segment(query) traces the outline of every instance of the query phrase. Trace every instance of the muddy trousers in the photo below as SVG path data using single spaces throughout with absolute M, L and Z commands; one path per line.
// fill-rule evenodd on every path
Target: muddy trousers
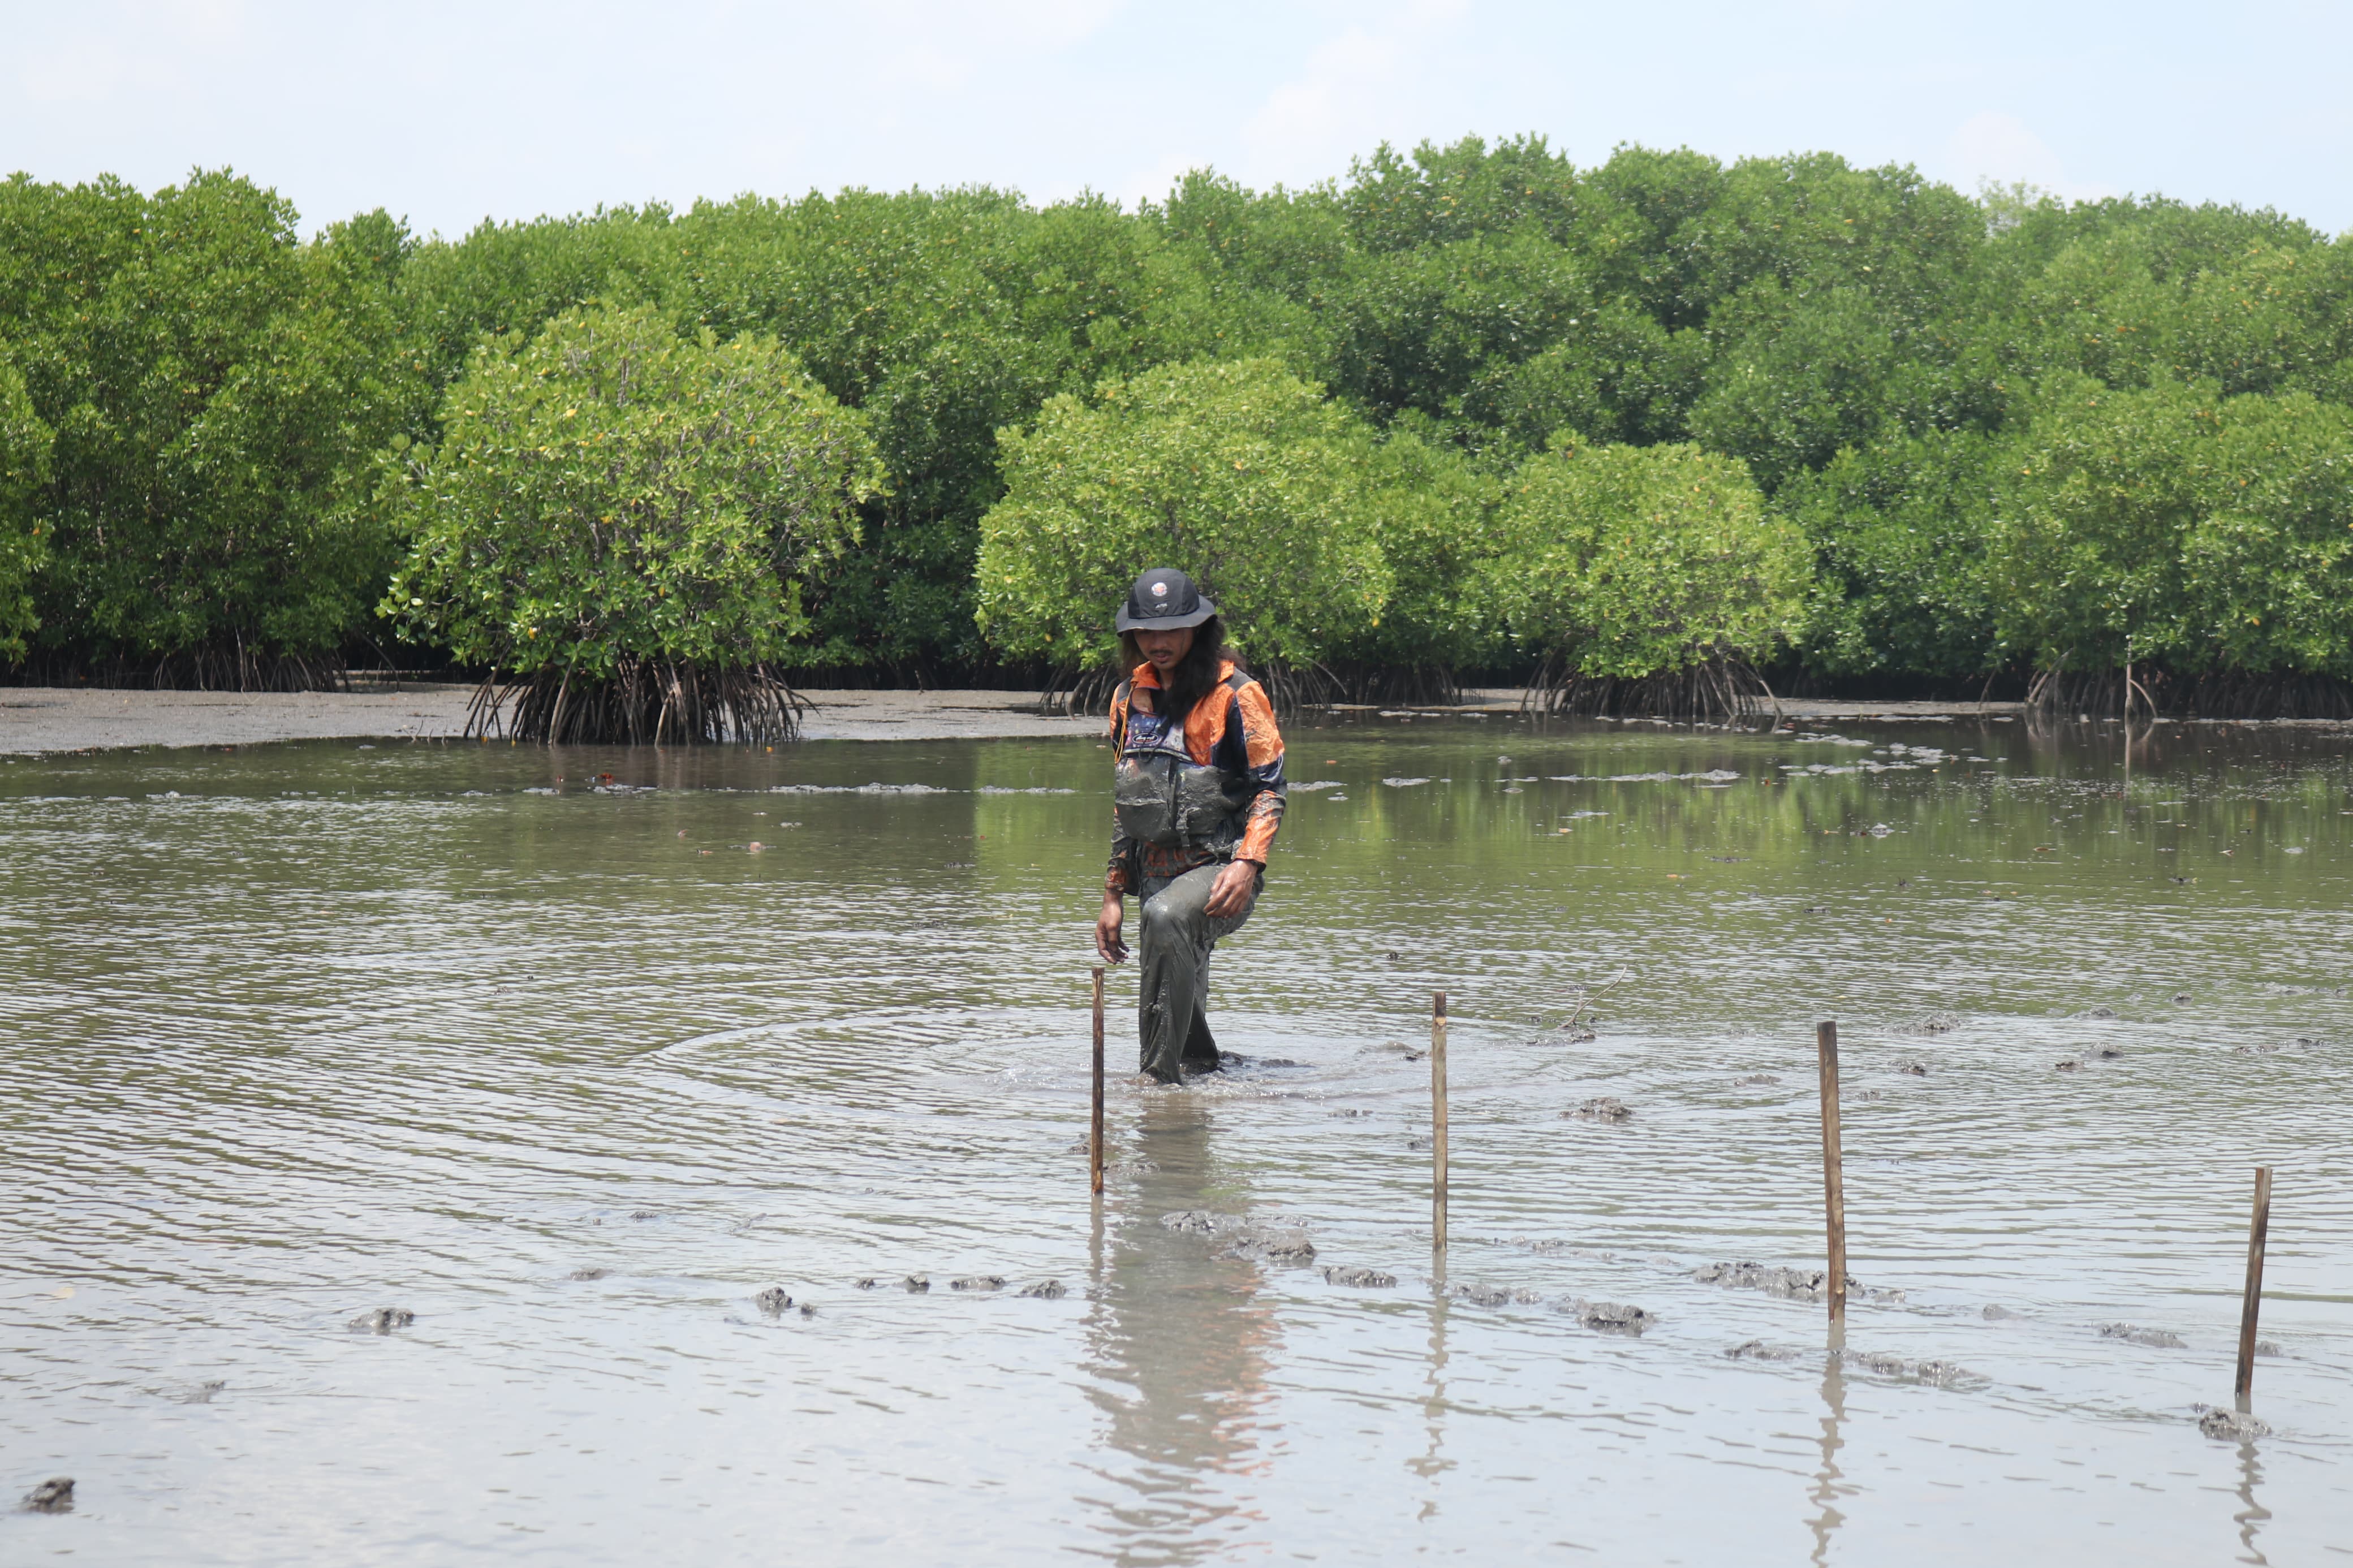
M 1216 942 L 1240 928 L 1254 907 L 1257 892 L 1240 914 L 1212 919 L 1205 909 L 1223 866 L 1211 863 L 1171 879 L 1145 879 L 1141 891 L 1138 947 L 1141 989 L 1138 1023 L 1141 1069 L 1165 1083 L 1179 1082 L 1183 1070 L 1206 1071 L 1218 1066 L 1219 1049 L 1206 1020 L 1208 963 Z

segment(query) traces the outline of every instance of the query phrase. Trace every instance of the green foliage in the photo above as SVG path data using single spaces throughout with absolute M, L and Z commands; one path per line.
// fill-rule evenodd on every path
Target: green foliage
M 1810 668 L 1833 676 L 1981 676 L 2000 663 L 1986 557 L 2007 451 L 2000 439 L 1972 431 L 1935 431 L 1917 437 L 1891 436 L 1841 452 L 1820 472 L 1799 476 L 1776 497 L 1776 506 L 1803 531 L 1816 556 L 1802 651 Z
M 1807 562 L 1803 541 L 1794 526 L 1766 511 L 1759 491 L 1738 461 L 1684 446 L 1590 447 L 1565 436 L 1551 451 L 1530 459 L 1514 477 L 1498 521 L 1501 545 L 1488 568 L 1494 601 L 1521 645 L 1580 677 L 1637 678 L 1682 670 L 1714 660 L 1761 661 L 1800 629 Z
M 1477 136 L 1443 148 L 1426 142 L 1406 157 L 1386 144 L 1354 167 L 1340 206 L 1357 246 L 1366 253 L 1411 252 L 1480 237 L 1526 230 L 1560 243 L 1573 233 L 1578 214 L 1578 177 L 1567 158 L 1551 151 L 1543 137 L 1505 139 L 1491 151 Z
M 0 189 L 0 313 L 16 323 L 15 356 L 35 413 L 55 432 L 49 471 L 37 503 L 48 548 L 36 586 L 42 644 L 94 658 L 222 659 L 239 681 L 262 676 L 258 660 L 329 654 L 361 626 L 388 563 L 383 535 L 352 502 L 369 454 L 396 431 L 414 401 L 398 361 L 385 353 L 390 320 L 384 261 L 335 236 L 307 246 L 295 239 L 293 211 L 270 192 L 226 173 L 203 174 L 147 197 L 111 180 L 69 189 L 16 177 Z
M 2095 671 L 2155 659 L 2179 670 L 2353 674 L 2353 603 L 2343 590 L 2353 558 L 2353 412 L 2305 395 L 2221 396 L 2216 384 L 2165 382 L 2119 393 L 2086 377 L 2054 381 L 2016 456 L 1990 555 L 1999 635 L 2042 668 Z
M 2184 589 L 2191 615 L 2175 634 L 2168 658 L 2184 670 L 2353 674 L 2353 411 L 2302 394 L 2229 398 L 2222 404 L 2203 502 L 2182 543 Z
M 1600 441 L 1644 444 L 1683 438 L 1706 363 L 1706 340 L 1697 331 L 1672 332 L 1627 300 L 1608 300 L 1565 322 L 1557 341 L 1528 359 L 1487 364 L 1475 375 L 1461 400 L 1463 421 L 1494 430 L 1525 451 L 1541 449 L 1552 431 L 1573 427 Z
M 808 627 L 799 592 L 811 573 L 854 537 L 853 507 L 880 489 L 882 475 L 860 416 L 843 408 L 770 339 L 682 340 L 663 315 L 644 307 L 571 310 L 525 342 L 511 338 L 484 345 L 445 399 L 439 447 L 415 449 L 387 485 L 389 508 L 410 547 L 383 605 L 411 636 L 436 639 L 462 659 L 519 674 L 561 668 L 590 680 L 610 679 L 627 659 L 663 659 L 723 669 L 775 662 Z
M 118 183 L 0 185 L 0 312 L 48 465 L 24 500 L 0 590 L 0 649 L 103 665 L 327 658 L 360 635 L 399 554 L 371 497 L 396 439 L 438 450 L 459 379 L 570 312 L 650 312 L 689 343 L 773 345 L 858 420 L 890 482 L 853 486 L 856 528 L 794 565 L 801 616 L 775 656 L 799 668 L 947 680 L 1103 645 L 1094 605 L 1118 584 L 1044 584 L 1041 607 L 982 600 L 983 530 L 1029 445 L 1134 426 L 1168 464 L 1187 440 L 1305 444 L 1256 473 L 1335 471 L 1334 561 L 1376 562 L 1325 614 L 1269 608 L 1256 652 L 1441 669 L 1512 657 L 1494 601 L 1493 487 L 1565 428 L 1606 449 L 1693 447 L 1740 463 L 1813 550 L 1806 635 L 1792 651 L 1818 677 L 1887 680 L 2148 656 L 2192 668 L 2321 669 L 2335 634 L 2325 445 L 2353 398 L 2353 237 L 2333 241 L 2277 213 L 2147 198 L 2068 204 L 2021 186 L 1970 199 L 1903 168 L 1860 168 L 1824 153 L 1720 162 L 1692 151 L 1624 147 L 1585 169 L 1534 137 L 1378 149 L 1334 183 L 1257 192 L 1203 169 L 1134 211 L 1092 195 L 1042 206 L 984 187 L 607 208 L 421 240 L 377 211 L 299 241 L 284 203 L 225 173 L 147 196 Z M 2229 462 L 2249 479 L 2246 511 L 2206 471 Z M 1264 497 L 1207 494 L 1199 505 L 1251 517 Z M 1016 516 L 1050 490 L 1035 464 Z
M 1148 565 L 1176 565 L 1192 573 L 1220 606 L 1239 645 L 1255 660 L 1303 667 L 1370 633 L 1391 595 L 1395 576 L 1381 550 L 1382 501 L 1394 475 L 1366 427 L 1273 361 L 1254 360 L 1170 366 L 1099 386 L 1092 401 L 1066 395 L 1050 400 L 1032 426 L 1001 433 L 1007 494 L 984 518 L 976 584 L 983 627 L 1006 654 L 1071 667 L 1101 667 L 1114 658 L 1113 615 L 1129 582 Z
M 0 342 L 0 658 L 20 659 L 26 651 L 25 636 L 39 624 L 30 589 L 34 574 L 45 559 L 44 527 L 35 505 L 49 477 L 52 432 L 37 416 L 21 378 Z
M 2001 412 L 1990 355 L 1907 327 L 1869 290 L 1843 286 L 1794 299 L 1786 286 L 1771 279 L 1754 286 L 1718 315 L 1756 319 L 1707 369 L 1706 388 L 1689 413 L 1692 434 L 1704 447 L 1743 458 L 1767 490 L 1825 466 L 1841 449 L 1877 438 L 1991 424 Z
M 1092 196 L 1037 210 L 999 191 L 882 194 L 853 190 L 785 203 L 748 196 L 674 215 L 658 206 L 480 229 L 458 246 L 427 247 L 406 302 L 422 359 L 448 369 L 480 333 L 528 328 L 551 311 L 591 301 L 651 304 L 728 340 L 745 333 L 776 336 L 840 401 L 863 412 L 894 482 L 862 509 L 862 538 L 808 581 L 813 638 L 794 656 L 806 664 L 917 671 L 983 659 L 970 600 L 978 516 L 1001 494 L 994 432 L 1031 417 L 1048 396 L 1168 361 L 1300 327 L 1300 310 L 1253 288 L 1222 286 L 1196 249 L 1184 255 L 1158 223 Z
M 551 317 L 592 302 L 676 306 L 686 287 L 687 266 L 671 232 L 671 212 L 657 204 L 642 208 L 601 208 L 593 214 L 503 224 L 486 221 L 455 245 L 436 240 L 417 247 L 398 273 L 404 345 L 427 375 L 436 397 L 467 371 L 475 347 L 487 336 L 533 332 Z
M 1986 216 L 1979 205 L 1948 187 L 1929 184 L 1909 168 L 1854 169 L 1832 153 L 1744 160 L 1726 173 L 1717 197 L 1680 228 L 1673 242 L 1690 249 L 1695 299 L 1710 311 L 1762 279 L 1773 279 L 1804 297 L 1835 287 L 1868 289 L 1897 321 L 1919 323 L 1935 318 L 1986 238 Z
M 1372 452 L 1366 497 L 1381 556 L 1392 584 L 1387 605 L 1366 629 L 1332 646 L 1330 655 L 1376 668 L 1461 670 L 1490 667 L 1506 653 L 1486 569 L 1499 544 L 1490 521 L 1504 483 L 1426 427 L 1410 419 L 1399 421 Z

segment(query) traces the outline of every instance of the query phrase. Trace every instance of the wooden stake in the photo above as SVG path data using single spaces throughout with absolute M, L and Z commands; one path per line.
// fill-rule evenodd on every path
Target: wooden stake
M 1104 968 L 1099 964 L 1092 967 L 1092 1107 L 1090 1147 L 1092 1194 L 1101 1195 L 1104 1185 L 1104 1105 L 1105 1085 Z
M 2257 1167 L 2256 1172 L 2235 1386 L 2236 1397 L 2243 1404 L 2251 1394 L 2267 1231 L 2272 1174 L 2271 1167 Z
M 1836 1024 L 1827 1020 L 1817 1026 L 1829 1264 L 1829 1315 L 1833 1323 L 1843 1323 L 1846 1307 L 1847 1264 L 1839 1106 L 1839 1087 Z
M 1435 1250 L 1442 1252 L 1447 1246 L 1448 1194 L 1448 1097 L 1446 1060 L 1447 1018 L 1445 993 L 1434 993 L 1430 1053 L 1433 1125 L 1432 1144 L 1433 1170 L 1433 1238 Z

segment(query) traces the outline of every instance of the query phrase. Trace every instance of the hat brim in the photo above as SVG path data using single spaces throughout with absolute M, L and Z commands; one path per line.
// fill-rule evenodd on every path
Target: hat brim
M 1115 630 L 1122 633 L 1145 629 L 1184 629 L 1197 626 L 1219 614 L 1217 606 L 1206 595 L 1198 598 L 1197 610 L 1189 614 L 1151 617 L 1133 617 L 1123 605 L 1116 617 Z

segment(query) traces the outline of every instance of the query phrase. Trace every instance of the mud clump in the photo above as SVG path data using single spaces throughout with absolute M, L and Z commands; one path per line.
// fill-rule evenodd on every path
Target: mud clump
M 353 1332 L 368 1332 L 383 1335 L 412 1325 L 415 1321 L 415 1313 L 407 1309 L 380 1308 L 353 1318 L 347 1326 Z
M 1718 1285 L 1732 1289 L 1755 1289 L 1778 1299 L 1809 1301 L 1825 1300 L 1831 1284 L 1827 1270 L 1801 1270 L 1745 1262 L 1706 1264 L 1693 1271 L 1691 1277 L 1695 1282 Z M 1858 1292 L 1857 1285 L 1850 1275 L 1847 1284 L 1850 1296 Z
M 953 1291 L 966 1292 L 991 1292 L 1003 1289 L 1007 1283 L 1005 1278 L 992 1275 L 956 1278 L 951 1281 L 950 1288 Z
M 772 1286 L 760 1291 L 754 1299 L 755 1304 L 761 1311 L 771 1316 L 779 1316 L 794 1306 L 793 1298 L 780 1287 Z
M 2153 1348 L 2176 1349 L 2187 1348 L 2184 1341 L 2178 1335 L 2168 1331 L 2141 1328 L 2128 1323 L 2117 1322 L 2102 1325 L 2098 1331 L 2102 1337 Z
M 2054 1070 L 2065 1073 L 2078 1072 L 2090 1063 L 2115 1059 L 2123 1054 L 2121 1047 L 2104 1045 L 2087 1047 L 2076 1056 L 2063 1058 L 2054 1064 Z
M 1068 1293 L 1066 1287 L 1058 1279 L 1047 1279 L 1035 1282 L 1021 1289 L 1018 1293 L 1018 1297 L 1028 1299 L 1059 1300 L 1064 1298 Z
M 1221 1237 L 1217 1256 L 1282 1265 L 1303 1265 L 1313 1261 L 1317 1252 L 1304 1227 L 1295 1223 L 1278 1221 L 1251 1221 L 1240 1216 L 1202 1211 L 1184 1211 L 1162 1215 L 1160 1224 L 1180 1233 Z
M 47 1479 L 36 1486 L 24 1499 L 22 1506 L 26 1511 L 53 1514 L 69 1512 L 73 1510 L 75 1481 L 67 1476 Z
M 2113 1020 L 2118 1018 L 2118 1014 L 2112 1008 L 2103 1005 L 2078 1012 L 2073 1016 L 2078 1019 L 2094 1020 Z
M 610 1269 L 600 1268 L 583 1268 L 573 1271 L 566 1276 L 567 1279 L 576 1281 L 593 1281 L 606 1278 L 611 1273 Z
M 1574 1318 L 1582 1327 L 1597 1331 L 1638 1337 L 1659 1321 L 1656 1315 L 1638 1306 L 1603 1301 L 1589 1301 L 1583 1299 L 1569 1299 L 1556 1304 L 1556 1310 Z
M 1358 1266 L 1330 1266 L 1322 1270 L 1323 1277 L 1328 1284 L 1360 1289 L 1384 1289 L 1395 1287 L 1397 1281 L 1395 1276 L 1383 1271 Z
M 1317 1251 L 1303 1227 L 1248 1224 L 1236 1228 L 1219 1249 L 1220 1256 L 1285 1265 L 1303 1265 L 1312 1262 Z
M 1563 1118 L 1609 1124 L 1622 1123 L 1631 1119 L 1633 1113 L 1624 1103 L 1613 1097 L 1599 1097 L 1587 1100 L 1573 1110 L 1562 1113 Z
M 1843 1350 L 1832 1352 L 1842 1364 L 1879 1375 L 1939 1387 L 1955 1387 L 1982 1381 L 1957 1364 L 1941 1360 L 1917 1361 L 1880 1352 Z
M 1781 1363 L 1798 1360 L 1803 1352 L 1790 1348 L 1772 1346 L 1760 1340 L 1751 1340 L 1727 1349 L 1724 1353 L 1728 1359 Z
M 2019 1314 L 1998 1304 L 1989 1304 L 1983 1308 L 1981 1315 L 1985 1321 L 1997 1321 L 2016 1318 Z
M 1515 1304 L 1528 1305 L 1537 1303 L 1541 1299 L 1536 1292 L 1524 1289 L 1516 1289 L 1482 1284 L 1463 1284 L 1453 1287 L 1451 1295 L 1477 1306 L 1493 1307 Z
M 2269 1436 L 2272 1430 L 2266 1423 L 2248 1413 L 2209 1407 L 2201 1411 L 2196 1418 L 2200 1433 L 2210 1438 L 2242 1441 Z
M 871 1290 L 881 1288 L 881 1280 L 875 1277 L 863 1277 L 855 1281 L 854 1288 L 863 1290 Z

